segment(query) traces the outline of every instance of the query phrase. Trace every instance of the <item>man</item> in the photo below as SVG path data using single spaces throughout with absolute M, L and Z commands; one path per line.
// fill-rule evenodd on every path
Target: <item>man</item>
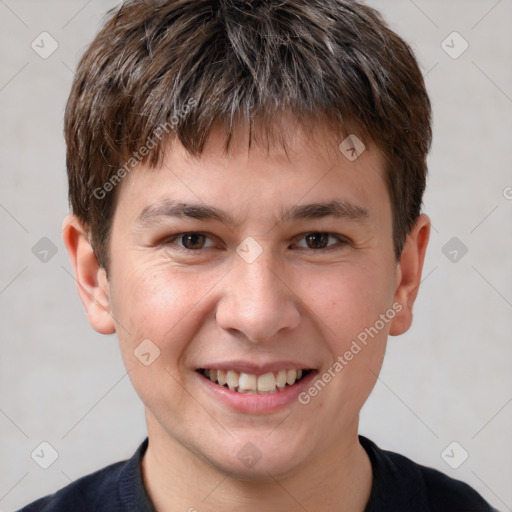
M 71 214 L 64 222 L 64 237 L 91 326 L 102 334 L 117 334 L 129 377 L 145 406 L 148 437 L 130 461 L 114 464 L 24 508 L 28 511 L 276 511 L 285 510 L 334 511 L 488 511 L 492 509 L 471 487 L 380 448 L 357 433 L 359 413 L 379 375 L 388 335 L 400 335 L 410 327 L 430 230 L 429 218 L 420 212 L 426 176 L 426 156 L 431 143 L 430 105 L 421 73 L 410 49 L 371 8 L 350 0 L 243 1 L 229 0 L 136 1 L 126 2 L 112 15 L 81 60 L 67 107 L 65 125 Z

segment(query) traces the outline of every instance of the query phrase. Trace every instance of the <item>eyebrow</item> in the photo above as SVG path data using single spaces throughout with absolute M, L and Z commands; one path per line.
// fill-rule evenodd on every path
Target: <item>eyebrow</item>
M 144 227 L 152 224 L 162 218 L 185 218 L 203 220 L 215 220 L 227 225 L 234 226 L 239 225 L 229 213 L 216 207 L 198 203 L 186 203 L 170 200 L 165 200 L 157 204 L 146 206 L 136 220 L 137 227 Z M 368 210 L 358 205 L 345 201 L 333 200 L 326 202 L 320 202 L 302 205 L 296 205 L 290 208 L 281 210 L 280 222 L 289 222 L 295 220 L 303 220 L 318 219 L 332 216 L 332 217 L 358 221 L 366 219 L 368 215 Z
M 327 202 L 322 202 L 303 205 L 298 205 L 294 206 L 285 212 L 281 217 L 281 221 L 308 219 L 318 219 L 331 216 L 338 218 L 343 218 L 351 220 L 361 220 L 368 217 L 368 210 L 355 204 L 344 201 L 334 200 Z

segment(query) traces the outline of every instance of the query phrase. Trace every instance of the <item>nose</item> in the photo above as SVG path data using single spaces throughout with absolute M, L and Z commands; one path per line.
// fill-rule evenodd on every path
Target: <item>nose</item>
M 290 280 L 280 266 L 272 264 L 271 258 L 265 258 L 261 255 L 255 262 L 248 263 L 240 259 L 224 281 L 224 288 L 222 297 L 217 304 L 216 319 L 219 327 L 236 335 L 254 342 L 262 342 L 269 341 L 296 328 L 300 321 L 300 301 L 293 291 Z

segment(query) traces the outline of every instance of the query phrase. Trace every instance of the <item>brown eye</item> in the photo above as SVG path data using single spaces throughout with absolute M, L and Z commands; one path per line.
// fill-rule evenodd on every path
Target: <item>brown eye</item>
M 206 239 L 205 235 L 197 233 L 191 233 L 185 234 L 180 236 L 183 246 L 187 249 L 195 250 L 203 248 Z
M 327 247 L 330 235 L 326 233 L 313 233 L 306 235 L 305 239 L 307 244 L 309 248 L 315 249 L 319 249 Z
M 302 249 L 311 249 L 318 250 L 334 248 L 337 245 L 342 246 L 348 243 L 345 239 L 339 236 L 330 233 L 320 232 L 312 232 L 302 236 L 296 246 Z
M 214 247 L 214 243 L 210 237 L 202 233 L 191 232 L 189 233 L 182 233 L 166 239 L 163 243 L 167 246 L 177 246 L 177 250 L 197 251 L 203 249 Z

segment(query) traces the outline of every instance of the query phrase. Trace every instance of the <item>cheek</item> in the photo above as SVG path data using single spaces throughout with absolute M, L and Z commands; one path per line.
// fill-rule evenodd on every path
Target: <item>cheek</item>
M 199 303 L 212 286 L 208 280 L 188 272 L 170 271 L 168 265 L 151 263 L 151 266 L 138 263 L 131 266 L 131 271 L 118 276 L 112 276 L 112 310 L 117 326 L 117 334 L 125 357 L 125 362 L 135 361 L 131 352 L 145 339 L 151 340 L 166 357 L 161 359 L 173 365 L 186 346 L 188 340 L 192 339 L 198 324 L 196 317 Z
M 332 366 L 322 369 L 332 391 L 323 395 L 318 401 L 319 408 L 323 405 L 333 411 L 338 411 L 341 405 L 343 413 L 332 418 L 332 422 L 339 422 L 341 418 L 351 418 L 361 407 L 373 388 L 383 361 L 390 324 L 395 313 L 392 307 L 393 297 L 393 276 L 381 263 L 372 261 L 344 267 L 340 266 L 339 270 L 316 274 L 315 278 L 306 280 L 303 285 L 312 300 L 310 307 L 318 321 L 316 322 L 332 359 Z
M 120 274 L 111 276 L 114 283 L 112 307 L 116 322 L 116 328 L 123 360 L 133 386 L 143 403 L 151 410 L 165 410 L 166 417 L 161 420 L 168 423 L 177 412 L 190 406 L 190 398 L 183 389 L 185 382 L 180 371 L 180 364 L 191 340 L 195 338 L 200 325 L 201 300 L 212 286 L 207 279 L 174 271 L 171 273 L 165 265 L 151 265 L 151 270 L 141 264 L 134 264 L 131 272 L 124 273 L 124 279 L 115 280 Z
M 330 340 L 331 348 L 338 351 L 344 351 L 346 346 L 362 332 L 373 325 L 392 305 L 393 293 L 393 286 L 392 275 L 384 270 L 381 264 L 374 264 L 370 262 L 344 266 L 340 265 L 338 269 L 323 269 L 303 280 L 301 286 L 304 294 L 304 303 L 315 313 L 314 317 L 318 317 L 320 327 L 326 334 L 326 338 Z M 379 329 L 387 332 L 388 325 L 385 329 Z
M 341 431 L 354 420 L 373 389 L 383 361 L 390 324 L 395 312 L 392 307 L 393 295 L 393 288 L 390 275 L 384 272 L 381 266 L 368 264 L 360 267 L 354 266 L 324 275 L 317 274 L 315 278 L 306 280 L 303 285 L 312 301 L 307 304 L 312 311 L 311 317 L 318 327 L 319 333 L 332 358 L 302 397 L 303 403 L 308 402 L 318 418 L 327 415 L 335 431 Z M 324 383 L 317 383 L 317 379 Z

